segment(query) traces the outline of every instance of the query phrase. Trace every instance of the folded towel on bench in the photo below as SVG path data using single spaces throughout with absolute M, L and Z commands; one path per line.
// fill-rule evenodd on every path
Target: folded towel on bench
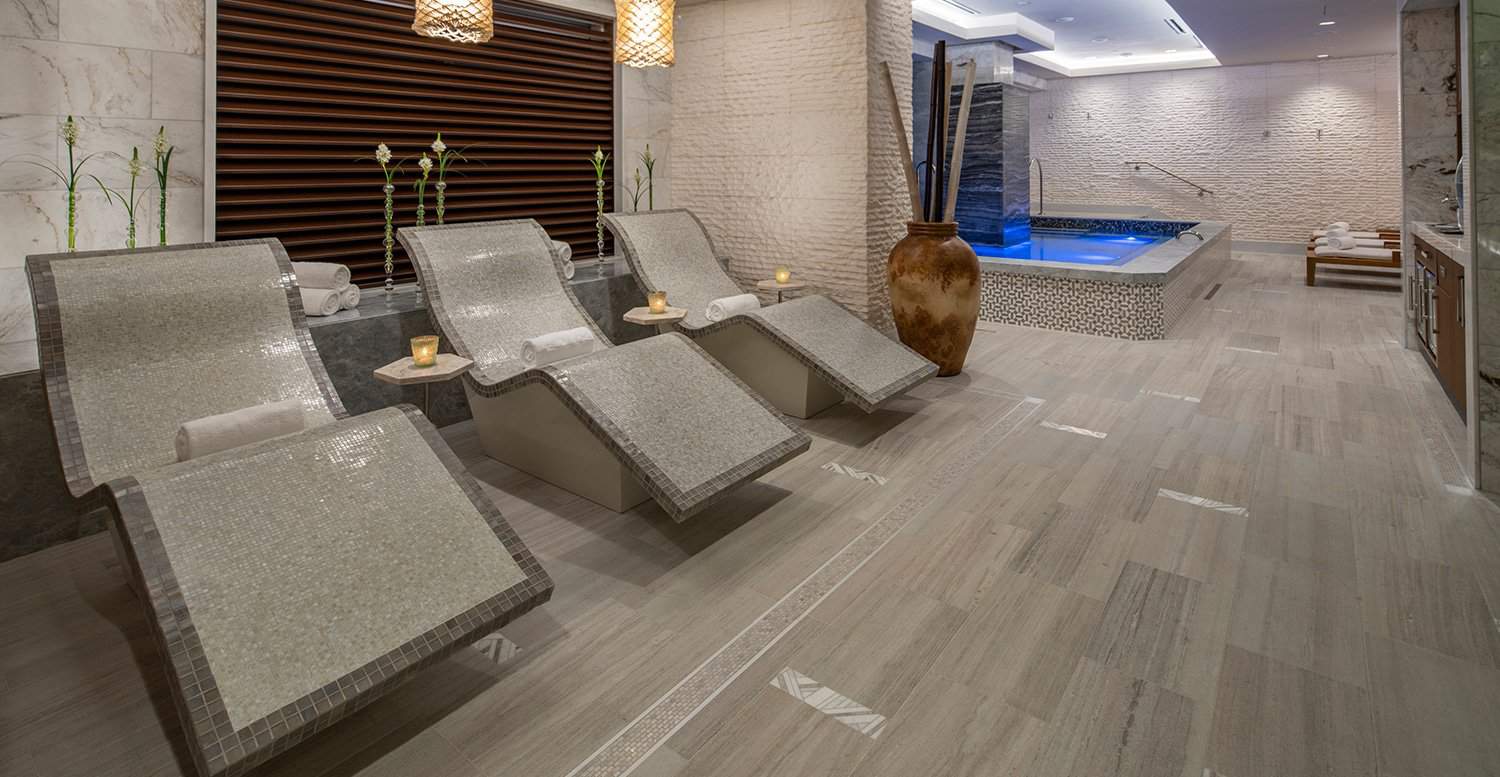
M 576 327 L 534 337 L 524 341 L 521 350 L 521 361 L 529 368 L 540 367 L 593 352 L 597 339 L 588 327 Z
M 183 461 L 269 439 L 299 432 L 305 428 L 302 402 L 293 398 L 188 421 L 178 428 L 174 442 L 178 460 Z
M 1350 236 L 1345 236 L 1350 240 L 1354 241 L 1353 247 L 1376 248 L 1385 248 L 1387 241 L 1380 238 L 1358 238 Z M 1315 238 L 1314 244 L 1318 246 L 1327 246 L 1332 245 L 1330 238 L 1325 237 Z
M 1388 249 L 1362 248 L 1337 249 L 1330 246 L 1315 247 L 1315 256 L 1337 258 L 1368 259 L 1384 259 L 1388 260 L 1393 258 L 1393 251 Z

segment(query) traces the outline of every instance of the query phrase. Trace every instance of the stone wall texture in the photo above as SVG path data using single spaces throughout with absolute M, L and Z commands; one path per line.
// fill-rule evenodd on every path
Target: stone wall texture
M 889 61 L 903 104 L 910 102 L 910 5 L 899 0 L 714 0 L 678 6 L 677 61 L 671 76 L 672 197 L 674 205 L 693 209 L 707 224 L 721 252 L 731 256 L 730 269 L 743 284 L 767 277 L 780 264 L 855 312 L 879 324 L 889 321 L 884 264 L 890 248 L 903 234 L 908 211 L 896 137 L 887 113 L 878 66 Z
M 1371 57 L 1050 80 L 1046 91 L 1031 95 L 1032 154 L 1046 165 L 1046 204 L 1152 206 L 1175 218 L 1233 222 L 1237 239 L 1303 242 L 1313 227 L 1342 219 L 1361 226 L 1398 225 L 1402 213 L 1398 70 L 1395 54 Z M 1137 173 L 1126 161 L 1150 161 L 1215 192 L 1200 198 L 1193 188 L 1148 168 Z M 1037 210 L 1037 178 L 1032 176 L 1032 208 Z
M 205 22 L 202 0 L 12 0 L 0 3 L 0 129 L 0 161 L 23 155 L 66 165 L 66 148 L 57 134 L 64 117 L 72 114 L 80 124 L 79 155 L 100 152 L 84 169 L 114 188 L 130 186 L 125 163 L 134 145 L 149 162 L 154 132 L 163 126 L 177 149 L 173 156 L 168 227 L 172 243 L 203 240 L 204 125 L 203 120 Z M 35 329 L 22 266 L 26 255 L 66 249 L 66 202 L 63 184 L 42 170 L 12 161 L 0 166 L 0 302 L 0 376 L 36 368 Z M 80 186 L 79 251 L 124 246 L 127 219 L 119 204 L 112 205 L 91 180 Z M 137 223 L 140 245 L 153 244 L 157 233 L 154 198 L 147 198 Z M 150 184 L 149 170 L 139 186 Z

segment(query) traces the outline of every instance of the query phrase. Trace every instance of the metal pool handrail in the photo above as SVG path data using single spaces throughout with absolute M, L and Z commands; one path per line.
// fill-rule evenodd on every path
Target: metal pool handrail
M 1150 162 L 1132 162 L 1128 161 L 1124 164 L 1134 167 L 1136 171 L 1140 171 L 1143 166 L 1149 167 L 1177 180 L 1187 184 L 1198 190 L 1198 196 L 1202 197 L 1205 194 L 1213 194 L 1213 191 L 1195 183 L 1183 177 Z

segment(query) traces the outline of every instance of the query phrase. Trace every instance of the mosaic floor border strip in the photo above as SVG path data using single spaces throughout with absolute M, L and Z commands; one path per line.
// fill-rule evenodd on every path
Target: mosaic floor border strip
M 1037 398 L 1012 396 L 1016 404 L 980 433 L 974 442 L 959 453 L 956 466 L 937 468 L 932 476 L 863 531 L 680 681 L 570 772 L 566 777 L 627 777 L 744 672 L 891 541 L 915 516 L 939 503 L 939 497 L 964 479 L 984 456 L 1036 414 L 1045 401 Z

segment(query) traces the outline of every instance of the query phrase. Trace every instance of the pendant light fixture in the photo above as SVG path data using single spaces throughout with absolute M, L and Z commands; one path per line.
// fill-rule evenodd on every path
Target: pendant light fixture
M 671 67 L 675 61 L 673 33 L 675 0 L 615 0 L 616 20 L 615 62 L 632 67 Z
M 415 0 L 415 18 L 412 29 L 419 34 L 466 44 L 481 44 L 493 38 L 493 0 Z

